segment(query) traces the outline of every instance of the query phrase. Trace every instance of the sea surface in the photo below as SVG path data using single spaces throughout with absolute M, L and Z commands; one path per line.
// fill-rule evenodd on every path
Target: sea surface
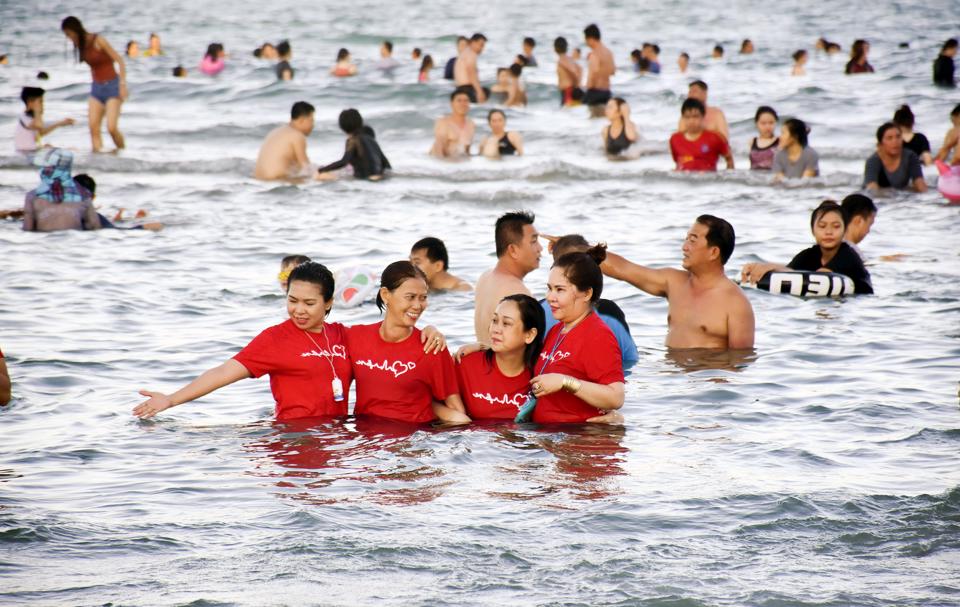
M 493 222 L 504 211 L 528 208 L 545 234 L 579 232 L 636 261 L 656 267 L 679 266 L 683 236 L 697 215 L 710 212 L 732 221 L 738 240 L 727 274 L 755 260 L 785 261 L 811 243 L 809 212 L 822 200 L 857 191 L 876 128 L 906 102 L 936 149 L 960 94 L 930 86 L 931 63 L 944 39 L 959 34 L 952 2 L 582 2 L 560 1 L 387 3 L 105 1 L 78 3 L 0 1 L 0 51 L 12 58 L 0 71 L 0 208 L 16 208 L 39 179 L 11 149 L 21 85 L 46 87 L 46 121 L 72 116 L 79 124 L 51 133 L 45 141 L 76 151 L 76 171 L 94 175 L 103 212 L 145 209 L 164 231 L 24 233 L 16 221 L 0 222 L 0 343 L 14 382 L 14 401 L 0 412 L 0 605 L 599 605 L 676 607 L 953 606 L 960 604 L 960 212 L 935 193 L 884 195 L 874 230 L 862 244 L 878 295 L 810 301 L 748 289 L 757 319 L 756 354 L 740 359 L 664 349 L 667 302 L 610 280 L 603 293 L 623 306 L 641 355 L 628 381 L 624 429 L 486 426 L 417 429 L 359 419 L 276 424 L 267 379 L 243 381 L 145 422 L 131 416 L 140 388 L 170 392 L 231 356 L 261 330 L 286 318 L 276 275 L 282 255 L 302 252 L 336 269 L 360 264 L 377 272 L 426 234 L 446 240 L 453 272 L 472 281 L 493 264 Z M 510 126 L 526 138 L 525 157 L 446 163 L 429 158 L 433 119 L 446 111 L 451 87 L 435 69 L 431 84 L 418 85 L 410 50 L 419 46 L 441 65 L 453 54 L 456 35 L 477 31 L 490 38 L 479 65 L 486 82 L 519 51 L 522 36 L 535 36 L 540 67 L 524 72 L 530 106 L 507 111 Z M 299 99 L 318 107 L 308 155 L 317 164 L 338 159 L 344 146 L 336 115 L 355 106 L 371 124 L 396 171 L 386 182 L 262 183 L 250 177 L 259 143 Z M 601 152 L 601 120 L 589 120 L 585 108 L 559 109 L 551 39 L 560 34 L 582 48 L 581 29 L 596 21 L 620 64 L 613 91 L 628 100 L 642 137 L 637 159 L 613 162 Z M 129 147 L 118 154 L 90 155 L 86 121 L 89 69 L 75 63 L 58 25 L 69 9 L 118 49 L 158 31 L 168 54 L 127 62 L 130 95 L 120 123 Z M 710 102 L 727 112 L 738 169 L 716 175 L 676 175 L 666 147 L 689 81 L 698 76 L 710 83 Z M 809 122 L 823 177 L 779 186 L 745 168 L 755 108 L 762 103 Z M 439 293 L 424 316 L 456 346 L 472 341 L 472 297 Z M 870 40 L 874 75 L 844 77 L 845 54 L 827 57 L 812 50 L 821 35 L 848 48 L 856 37 Z M 291 40 L 297 79 L 283 84 L 250 52 L 263 41 Z M 629 70 L 629 52 L 645 40 L 662 46 L 663 75 L 638 77 Z M 222 42 L 230 55 L 226 71 L 211 79 L 195 69 L 210 42 Z M 374 71 L 379 41 L 390 38 L 402 65 L 391 80 Z M 339 47 L 349 48 L 359 64 L 359 76 L 338 81 L 327 74 Z M 375 306 L 333 311 L 333 320 L 350 324 L 377 321 Z M 807 77 L 790 77 L 791 53 L 803 47 L 812 53 Z M 542 297 L 549 262 L 526 279 Z M 694 57 L 689 74 L 678 74 L 675 59 L 682 50 Z M 758 47 L 751 57 L 736 53 L 746 36 Z M 718 41 L 727 49 L 724 61 L 707 58 Z M 179 62 L 191 72 L 183 81 L 169 75 Z M 483 134 L 487 106 L 471 111 Z

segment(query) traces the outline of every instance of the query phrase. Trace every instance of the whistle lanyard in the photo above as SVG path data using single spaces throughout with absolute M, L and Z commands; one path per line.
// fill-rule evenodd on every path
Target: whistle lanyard
M 547 358 L 542 365 L 540 371 L 535 375 L 542 375 L 546 367 L 552 360 L 554 354 L 562 342 L 580 323 L 577 323 L 577 325 L 573 327 L 566 333 L 560 331 L 556 342 Z M 590 312 L 591 315 L 594 312 Z
M 343 388 L 342 383 L 337 374 L 333 363 L 330 344 L 327 335 L 326 327 L 324 327 L 323 335 L 327 349 L 323 351 L 307 330 L 302 331 L 313 344 L 316 348 L 317 352 L 326 360 L 330 366 L 333 377 L 331 384 L 334 400 L 338 401 L 343 399 Z

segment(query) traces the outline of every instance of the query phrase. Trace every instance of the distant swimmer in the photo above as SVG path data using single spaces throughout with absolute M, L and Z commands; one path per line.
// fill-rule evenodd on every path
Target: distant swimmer
M 943 143 L 935 158 L 937 160 L 948 162 L 955 165 L 960 163 L 960 103 L 951 110 L 950 115 L 951 126 L 945 135 Z
M 349 51 L 345 48 L 340 48 L 337 53 L 335 65 L 330 70 L 331 75 L 338 77 L 346 77 L 355 76 L 357 73 L 357 67 L 353 62 Z
M 92 202 L 92 194 L 76 182 L 71 175 L 73 153 L 67 150 L 51 148 L 35 155 L 33 164 L 40 167 L 40 184 L 35 189 L 27 192 L 24 203 L 23 231 L 49 232 L 65 230 L 97 230 L 101 228 L 101 222 Z
M 469 43 L 469 39 L 464 36 L 459 36 L 457 39 L 457 52 L 455 56 L 449 59 L 445 65 L 444 70 L 443 78 L 447 80 L 454 80 L 455 68 L 457 60 L 467 47 Z
M 808 54 L 806 50 L 801 49 L 794 52 L 792 56 L 794 63 L 791 72 L 791 76 L 806 76 L 806 71 L 805 66 L 808 60 Z
M 823 51 L 828 55 L 832 55 L 841 52 L 842 49 L 840 44 L 826 40 L 826 39 L 821 37 L 816 42 L 815 47 L 817 51 Z
M 423 56 L 418 75 L 418 83 L 425 83 L 429 81 L 431 71 L 434 67 L 434 61 L 431 55 L 428 54 Z
M 469 282 L 454 275 L 449 272 L 449 256 L 444 241 L 434 237 L 426 237 L 417 241 L 411 248 L 409 260 L 415 266 L 425 275 L 429 289 L 433 291 L 453 290 L 458 291 L 472 291 L 473 287 Z
M 457 89 L 450 95 L 451 114 L 437 119 L 434 128 L 435 140 L 430 152 L 434 157 L 455 159 L 469 156 L 476 128 L 475 124 L 469 117 L 470 102 L 467 92 Z
M 266 42 L 252 52 L 257 59 L 274 60 L 278 59 L 279 54 L 275 46 L 272 43 Z
M 523 280 L 525 276 L 539 267 L 542 247 L 539 241 L 539 233 L 534 226 L 535 216 L 528 212 L 509 212 L 498 218 L 495 228 L 496 265 L 482 274 L 476 283 L 474 323 L 477 341 L 484 344 L 489 344 L 489 320 L 498 304 L 504 297 L 518 293 L 531 295 Z
M 290 62 L 292 58 L 292 48 L 288 40 L 284 40 L 277 45 L 276 49 L 279 57 L 279 61 L 274 68 L 278 79 L 286 81 L 292 80 L 294 76 L 294 70 Z
M 638 140 L 638 132 L 636 127 L 630 119 L 630 108 L 628 103 L 620 97 L 616 97 L 607 102 L 605 110 L 606 116 L 610 123 L 603 127 L 601 134 L 606 153 L 611 156 L 619 156 Z
M 716 44 L 713 48 L 711 56 L 712 59 L 719 60 L 723 58 L 724 54 L 724 48 L 721 44 Z
M 139 43 L 131 39 L 126 45 L 125 54 L 128 58 L 140 58 L 141 54 L 139 47 Z
M 523 67 L 537 67 L 538 63 L 534 55 L 534 50 L 536 46 L 536 42 L 534 38 L 530 37 L 525 37 L 522 42 L 522 53 L 518 56 L 523 58 Z
M 491 129 L 491 135 L 482 140 L 480 146 L 480 153 L 487 158 L 499 158 L 507 155 L 523 155 L 523 139 L 521 134 L 515 131 L 506 131 L 506 117 L 503 111 L 496 109 L 489 111 L 488 122 Z
M 558 88 L 560 92 L 561 106 L 579 105 L 583 101 L 584 91 L 580 88 L 583 75 L 583 68 L 567 54 L 568 48 L 568 41 L 562 37 L 557 37 L 554 42 L 554 49 L 557 55 L 557 66 Z
M 474 103 L 485 103 L 490 91 L 481 86 L 478 71 L 478 57 L 483 52 L 487 39 L 482 33 L 474 33 L 468 43 L 459 54 L 454 66 L 454 81 L 458 91 L 462 90 L 467 92 L 470 101 Z
M 659 56 L 661 51 L 659 45 L 652 43 L 644 43 L 641 50 L 641 58 L 647 59 L 649 63 L 649 73 L 660 74 L 661 72 L 661 66 Z
M 689 54 L 685 52 L 681 52 L 678 58 L 678 68 L 681 73 L 686 73 L 688 69 L 690 60 Z
M 118 150 L 125 148 L 125 140 L 119 128 L 119 119 L 122 105 L 128 96 L 125 61 L 100 34 L 87 32 L 79 20 L 72 15 L 62 20 L 61 29 L 74 45 L 78 62 L 86 62 L 90 67 L 93 80 L 88 105 L 88 118 L 91 140 L 92 152 L 102 151 L 101 125 L 105 114 L 107 121 L 107 129 Z M 118 66 L 119 70 L 115 69 L 114 65 Z
M 956 87 L 954 59 L 957 53 L 958 47 L 958 40 L 955 38 L 951 38 L 944 43 L 938 56 L 933 65 L 933 83 L 938 86 L 952 88 Z
M 737 350 L 754 348 L 754 314 L 751 304 L 738 285 L 725 276 L 724 266 L 732 254 L 735 244 L 735 234 L 732 226 L 723 219 L 710 215 L 700 215 L 688 232 L 682 248 L 683 254 L 682 270 L 669 268 L 655 269 L 636 264 L 610 252 L 600 267 L 606 275 L 627 282 L 649 294 L 668 298 L 668 330 L 665 344 L 669 348 L 704 348 Z
M 778 150 L 779 139 L 775 132 L 778 120 L 778 116 L 775 110 L 768 106 L 760 106 L 755 112 L 755 123 L 757 130 L 757 135 L 751 139 L 749 146 L 750 169 L 768 171 L 772 169 L 774 158 Z
M 797 270 L 802 271 L 817 272 L 821 271 L 842 274 L 853 280 L 856 294 L 873 294 L 873 289 L 870 276 L 857 252 L 844 241 L 845 227 L 844 214 L 840 205 L 831 200 L 824 200 L 811 214 L 810 226 L 816 241 L 815 245 L 798 253 L 787 265 L 773 263 L 759 262 L 745 264 L 741 272 L 741 281 L 756 284 L 767 272 Z
M 214 76 L 222 72 L 226 66 L 225 60 L 226 56 L 226 52 L 224 46 L 220 43 L 211 43 L 206 52 L 199 65 L 199 70 L 203 73 L 210 76 Z
M 749 39 L 744 39 L 741 44 L 740 54 L 753 54 L 755 51 L 755 47 L 753 42 Z
M 520 78 L 523 67 L 515 62 L 504 70 L 505 80 L 506 96 L 502 102 L 506 107 L 527 106 L 527 94 L 523 86 Z
M 183 78 L 187 77 L 187 70 L 181 65 L 176 65 L 172 70 L 172 75 L 177 78 Z
M 915 121 L 915 117 L 909 105 L 903 104 L 895 112 L 893 118 L 893 123 L 897 125 L 900 129 L 905 148 L 914 152 L 920 159 L 923 164 L 929 166 L 933 164 L 933 158 L 931 152 L 931 148 L 928 138 L 922 133 L 917 133 L 913 131 Z
M 147 50 L 143 51 L 143 56 L 148 57 L 157 57 L 165 54 L 162 49 L 160 37 L 157 33 L 154 32 L 149 35 L 149 45 Z
M 719 157 L 724 157 L 728 169 L 734 169 L 734 160 L 726 139 L 714 131 L 705 130 L 703 124 L 704 107 L 700 101 L 694 98 L 688 98 L 682 103 L 681 112 L 680 131 L 673 134 L 669 142 L 672 157 L 676 164 L 676 171 L 716 171 Z
M 872 65 L 868 61 L 868 56 L 870 45 L 866 40 L 859 39 L 855 40 L 851 48 L 851 59 L 846 65 L 845 70 L 845 74 L 873 73 L 875 71 Z
M 289 179 L 308 176 L 310 172 L 310 162 L 306 152 L 307 142 L 306 138 L 312 132 L 314 125 L 314 107 L 307 102 L 299 101 L 292 106 L 290 123 L 274 128 L 267 136 L 261 146 L 254 171 L 254 178 L 265 180 Z
M 588 56 L 588 67 L 584 103 L 590 107 L 591 116 L 599 117 L 604 114 L 606 105 L 612 96 L 610 89 L 610 79 L 616 70 L 613 54 L 601 41 L 601 35 L 598 26 L 590 23 L 584 30 L 585 43 L 590 47 L 591 51 Z
M 712 131 L 717 133 L 722 136 L 725 140 L 729 141 L 729 129 L 726 117 L 723 111 L 716 107 L 708 105 L 708 86 L 703 80 L 696 80 L 691 82 L 688 88 L 688 98 L 697 100 L 702 104 L 704 109 L 703 122 L 703 128 L 708 131 Z M 678 131 L 683 131 L 683 127 L 682 123 L 683 117 L 681 116 L 680 124 L 678 124 Z
M 819 176 L 819 156 L 815 149 L 809 146 L 808 135 L 810 130 L 802 120 L 796 118 L 792 118 L 785 121 L 782 127 L 778 145 L 779 149 L 774 157 L 772 169 L 775 181 L 778 182 L 786 178 L 791 179 L 810 178 Z
M 60 127 L 73 125 L 75 121 L 71 118 L 66 118 L 48 125 L 44 123 L 43 117 L 44 109 L 44 89 L 37 87 L 24 87 L 21 92 L 21 99 L 25 106 L 25 111 L 18 119 L 14 133 L 14 147 L 17 152 L 30 155 L 42 146 L 42 137 Z
M 927 192 L 927 186 L 924 179 L 920 160 L 914 152 L 904 148 L 900 127 L 888 121 L 879 127 L 876 134 L 877 142 L 876 152 L 865 162 L 863 187 L 870 190 L 889 188 L 901 190 L 909 189 L 919 193 Z
M 291 272 L 299 265 L 311 261 L 308 256 L 300 254 L 288 255 L 282 258 L 280 270 L 277 277 L 282 291 L 287 294 L 288 288 L 288 283 Z
M 400 64 L 393 56 L 393 44 L 390 40 L 385 40 L 381 43 L 380 50 L 380 55 L 381 59 L 375 64 L 375 68 L 380 71 L 386 76 L 392 76 L 394 71 L 398 68 Z
M 382 179 L 391 166 L 374 137 L 371 129 L 365 127 L 362 117 L 357 110 L 351 108 L 341 112 L 339 119 L 339 126 L 347 135 L 344 154 L 340 160 L 319 168 L 317 178 L 321 180 L 327 180 L 336 179 L 338 175 L 332 172 L 350 165 L 353 171 L 353 176 L 359 179 L 377 180 Z

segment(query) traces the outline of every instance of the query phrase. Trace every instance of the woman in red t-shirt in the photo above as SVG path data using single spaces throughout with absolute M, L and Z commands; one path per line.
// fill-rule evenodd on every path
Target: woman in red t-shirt
M 624 380 L 620 348 L 612 332 L 595 312 L 594 307 L 602 292 L 603 278 L 599 265 L 606 257 L 605 246 L 599 245 L 587 251 L 564 254 L 554 264 L 549 275 L 547 301 L 555 318 L 559 321 L 547 334 L 536 367 L 536 376 L 531 379 L 532 392 L 538 398 L 532 421 L 539 423 L 577 423 L 610 420 L 610 412 L 622 407 L 624 400 Z
M 132 410 L 135 416 L 149 418 L 164 410 L 199 398 L 213 391 L 244 378 L 270 375 L 271 388 L 276 402 L 276 416 L 278 420 L 312 417 L 347 415 L 347 393 L 352 377 L 350 359 L 346 346 L 346 328 L 342 324 L 324 322 L 333 305 L 334 279 L 327 267 L 315 262 L 306 262 L 293 269 L 288 279 L 287 302 L 288 320 L 263 331 L 233 358 L 203 374 L 171 395 L 143 390 L 139 393 L 150 398 Z
M 503 419 L 514 420 L 523 404 L 527 401 L 530 391 L 529 381 L 542 345 L 545 328 L 544 310 L 535 299 L 525 294 L 515 294 L 503 298 L 498 305 L 489 326 L 491 349 L 482 352 L 476 351 L 461 357 L 456 367 L 461 397 L 465 405 L 467 415 L 473 419 Z
M 421 345 L 420 332 L 415 326 L 421 314 L 426 310 L 428 289 L 425 275 L 409 261 L 398 261 L 387 266 L 382 275 L 376 304 L 386 314 L 382 322 L 352 327 L 346 331 L 356 388 L 355 415 L 370 415 L 412 423 L 426 423 L 438 418 L 443 421 L 463 423 L 469 421 L 460 398 L 452 360 L 448 352 L 425 353 Z

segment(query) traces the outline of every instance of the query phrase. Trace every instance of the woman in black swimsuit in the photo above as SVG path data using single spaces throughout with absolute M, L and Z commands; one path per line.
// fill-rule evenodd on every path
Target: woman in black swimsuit
M 638 140 L 638 133 L 635 125 L 629 118 L 630 110 L 629 106 L 625 100 L 619 97 L 615 97 L 606 103 L 605 114 L 610 123 L 602 129 L 602 137 L 607 154 L 613 156 L 620 155 Z
M 483 156 L 490 158 L 497 158 L 508 155 L 523 155 L 523 137 L 515 131 L 506 132 L 506 118 L 503 111 L 495 109 L 488 113 L 488 123 L 491 129 L 491 136 L 485 137 L 481 144 L 480 149 Z

